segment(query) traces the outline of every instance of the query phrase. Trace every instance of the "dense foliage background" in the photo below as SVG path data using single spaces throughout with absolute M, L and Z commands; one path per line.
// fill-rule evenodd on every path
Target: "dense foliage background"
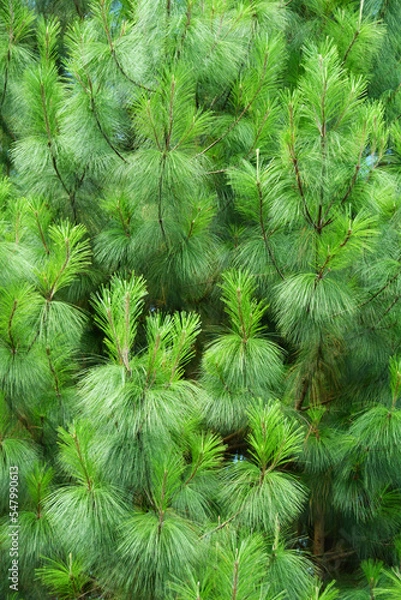
M 365 600 L 401 598 L 401 187 L 401 3 L 396 0 L 122 0 L 0 0 L 0 147 L 2 176 L 0 184 L 0 547 L 1 597 L 15 600 L 101 598 L 112 600 Z M 18 591 L 10 589 L 10 467 L 18 467 Z

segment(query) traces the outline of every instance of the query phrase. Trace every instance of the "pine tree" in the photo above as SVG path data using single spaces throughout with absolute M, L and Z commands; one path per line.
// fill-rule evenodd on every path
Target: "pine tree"
M 400 86 L 399 41 L 400 9 L 396 0 L 252 0 L 246 4 L 231 0 L 91 0 L 1 0 L 0 5 L 0 132 L 2 176 L 0 183 L 0 565 L 2 597 L 33 599 L 78 597 L 144 600 L 323 600 L 400 596 L 400 296 Z M 10 466 L 19 470 L 19 592 L 14 594 L 7 579 L 10 562 Z M 351 572 L 356 589 L 333 580 Z

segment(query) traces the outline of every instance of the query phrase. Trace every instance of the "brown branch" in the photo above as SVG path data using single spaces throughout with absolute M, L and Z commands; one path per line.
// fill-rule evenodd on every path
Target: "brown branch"
M 346 202 L 353 189 L 357 179 L 361 166 L 361 161 L 363 152 L 365 145 L 366 144 L 362 143 L 360 149 L 358 157 L 358 161 L 355 167 L 355 170 L 352 178 L 348 188 L 345 194 L 339 203 L 343 204 Z M 364 136 L 365 136 L 366 128 L 366 123 L 365 121 L 363 132 L 363 136 Z M 363 137 L 363 141 L 364 141 L 364 137 Z
M 79 441 L 75 432 L 72 435 L 77 452 L 79 461 L 82 467 L 83 471 L 88 487 L 88 489 L 89 493 L 92 489 L 92 481 L 89 475 L 89 473 L 85 464 L 84 458 L 83 458 L 80 446 Z
M 279 267 L 269 242 L 266 231 L 264 222 L 263 209 L 263 197 L 260 180 L 258 178 L 256 183 L 257 187 L 259 203 L 259 221 L 265 246 L 269 255 L 270 259 L 276 270 L 281 279 L 284 280 L 284 276 Z
M 47 112 L 45 89 L 42 80 L 40 85 L 41 91 L 41 96 L 42 106 L 45 123 L 46 130 L 48 141 L 47 143 L 49 150 L 54 171 L 64 190 L 68 196 L 71 201 L 71 193 L 64 181 L 58 168 L 56 157 L 54 150 L 54 146 L 50 124 Z
M 100 132 L 108 145 L 115 154 L 126 164 L 128 164 L 127 160 L 125 159 L 119 151 L 114 145 L 109 138 L 104 129 L 100 121 L 96 105 L 94 96 L 92 83 L 90 78 L 87 74 L 89 87 L 90 107 L 92 112 L 95 118 L 96 123 Z
M 129 354 L 130 348 L 129 344 L 130 336 L 130 308 L 131 300 L 130 295 L 127 291 L 125 298 L 124 312 L 125 320 L 124 318 L 126 341 L 127 342 L 122 350 L 123 358 L 124 365 L 129 373 L 131 374 L 132 371 L 129 362 Z
M 86 173 L 86 171 L 87 167 L 85 166 L 82 173 L 81 177 L 77 177 L 75 181 L 74 189 L 70 197 L 72 211 L 73 215 L 73 219 L 75 223 L 78 223 L 77 214 L 76 199 L 76 195 L 84 180 Z
M 199 537 L 200 541 L 201 540 L 210 535 L 220 530 L 230 523 L 231 522 L 241 513 L 241 509 L 237 511 L 237 512 L 224 522 L 220 524 L 215 528 Z
M 8 33 L 8 45 L 6 59 L 4 74 L 4 81 L 2 93 L 0 101 L 0 111 L 4 103 L 7 90 L 8 84 L 9 69 L 11 61 L 11 52 L 12 44 L 14 40 L 14 32 L 13 27 L 14 15 L 13 6 L 10 1 L 10 11 L 12 19 Z
M 299 397 L 295 405 L 295 409 L 298 410 L 302 410 L 302 406 L 304 401 L 306 397 L 307 392 L 309 388 L 310 383 L 309 378 L 305 377 L 303 381 L 301 392 Z
M 179 48 L 177 50 L 177 61 L 180 57 L 181 53 L 189 28 L 191 24 L 192 14 L 192 10 L 193 4 L 192 0 L 189 0 L 186 12 L 186 20 L 184 30 L 181 37 L 180 42 Z
M 327 153 L 326 143 L 327 139 L 326 136 L 327 132 L 326 119 L 326 112 L 325 105 L 327 90 L 327 81 L 324 77 L 324 83 L 321 102 L 322 117 L 322 121 L 320 129 L 321 139 L 321 146 L 322 164 L 321 175 L 320 196 L 320 200 L 318 209 L 318 213 L 316 231 L 320 236 L 324 226 L 322 218 L 324 201 L 325 199 L 325 189 L 327 170 L 326 171 Z M 324 74 L 323 63 L 323 59 L 320 55 L 320 62 L 321 68 Z
M 315 286 L 315 288 L 317 284 L 324 276 L 324 272 L 327 266 L 330 262 L 336 255 L 336 253 L 331 254 L 329 253 L 326 257 L 326 258 L 318 273 L 316 275 Z M 342 248 L 346 246 L 350 239 L 352 235 L 352 230 L 350 227 L 347 232 L 346 236 L 339 246 L 339 248 Z
M 168 129 L 165 136 L 165 145 L 166 151 L 169 151 L 173 128 L 174 114 L 174 107 L 175 85 L 175 80 L 174 75 L 172 76 L 171 89 L 169 105 L 169 122 Z
M 196 120 L 195 116 L 193 116 L 191 124 L 188 129 L 184 132 L 181 138 L 177 143 L 172 149 L 172 152 L 176 150 L 183 144 L 190 134 L 194 127 L 195 126 Z
M 35 210 L 34 212 L 35 218 L 39 231 L 40 237 L 46 253 L 48 256 L 50 253 L 50 251 L 45 239 L 44 234 L 38 215 L 38 211 Z
M 49 294 L 47 298 L 48 302 L 52 301 L 53 297 L 56 292 L 56 288 L 59 281 L 67 267 L 71 257 L 70 241 L 69 238 L 65 238 L 66 248 L 66 257 L 60 270 L 56 277 L 50 290 L 49 289 Z
M 256 133 L 254 141 L 252 146 L 248 153 L 247 152 L 246 158 L 248 158 L 252 153 L 253 152 L 258 141 L 264 126 L 267 120 L 271 113 L 271 109 L 268 109 L 263 116 L 262 121 Z
M 267 64 L 269 56 L 269 53 L 266 53 L 263 66 L 263 70 L 258 87 L 254 94 L 248 103 L 235 120 L 231 124 L 221 136 L 215 140 L 210 144 L 205 149 L 198 153 L 195 157 L 196 158 L 206 153 L 212 148 L 223 140 L 234 128 L 248 111 L 249 110 L 259 94 L 263 86 L 264 81 L 266 76 Z
M 156 376 L 156 370 L 154 366 L 156 359 L 157 354 L 159 350 L 161 343 L 161 337 L 159 333 L 156 335 L 154 348 L 152 356 L 149 357 L 149 361 L 146 373 L 146 380 L 144 386 L 145 391 L 149 389 L 153 384 L 155 380 Z M 152 377 L 152 381 L 150 381 L 151 375 Z
M 165 497 L 166 491 L 166 484 L 168 472 L 165 469 L 163 476 L 162 488 L 161 493 L 159 512 L 159 517 L 158 532 L 159 536 L 160 536 L 163 525 L 165 511 L 163 509 L 163 502 Z
M 238 595 L 238 590 L 239 568 L 238 553 L 238 549 L 237 547 L 235 553 L 234 570 L 233 575 L 232 594 L 231 599 L 236 600 Z
M 159 141 L 157 133 L 152 117 L 150 109 L 150 101 L 149 99 L 146 105 L 146 111 L 149 118 L 149 120 L 155 139 L 156 144 L 160 152 L 162 152 L 162 147 Z
M 84 18 L 84 14 L 78 0 L 73 0 L 75 8 L 79 17 L 82 20 Z
M 397 304 L 401 297 L 401 295 L 397 295 L 387 308 L 380 318 L 379 319 L 376 324 L 373 328 L 370 329 L 374 330 L 377 329 L 378 325 L 382 322 L 385 317 L 394 307 Z
M 125 361 L 125 357 L 121 347 L 120 341 L 115 325 L 112 313 L 111 308 L 108 308 L 106 312 L 109 325 L 115 342 L 117 353 L 121 363 L 125 366 L 128 372 L 129 370 L 129 365 L 127 365 Z
M 11 344 L 11 350 L 12 354 L 16 353 L 17 349 L 14 338 L 12 332 L 12 322 L 14 318 L 18 303 L 17 299 L 14 299 L 14 300 L 7 327 L 8 336 Z
M 289 150 L 295 173 L 298 191 L 302 200 L 306 217 L 309 224 L 315 227 L 312 217 L 307 206 L 301 175 L 300 173 L 298 159 L 295 152 L 295 140 L 294 125 L 294 121 L 293 108 L 291 103 L 289 107 L 290 124 L 291 132 L 291 143 L 289 146 Z
M 8 85 L 8 77 L 9 67 L 11 60 L 11 51 L 10 46 L 8 49 L 5 67 L 4 74 L 4 83 L 1 97 L 0 102 L 0 111 L 2 108 L 4 103 Z
M 162 204 L 163 198 L 163 190 L 164 168 L 166 155 L 163 152 L 161 159 L 160 169 L 161 168 L 159 179 L 158 194 L 158 220 L 164 242 L 168 245 L 166 232 L 164 227 L 163 216 L 163 208 Z
M 113 42 L 107 20 L 107 17 L 105 13 L 105 1 L 101 0 L 101 11 L 103 24 L 111 54 L 112 57 L 118 69 L 121 73 L 129 82 L 138 87 L 149 92 L 154 92 L 154 90 L 144 85 L 133 79 L 126 73 L 121 64 L 118 58 Z
M 120 198 L 117 205 L 117 210 L 124 233 L 127 238 L 130 238 L 130 233 L 128 225 L 129 225 L 129 221 L 127 222 L 125 221 L 124 216 L 122 212 L 120 201 Z
M 367 300 L 359 305 L 358 308 L 360 308 L 366 305 L 372 301 L 377 297 L 384 291 L 400 276 L 401 272 L 401 271 L 397 273 L 391 278 L 391 279 Z
M 241 428 L 241 429 L 226 436 L 222 438 L 224 443 L 234 438 L 237 437 L 245 432 L 245 428 Z
M 56 394 L 59 399 L 61 398 L 61 394 L 60 390 L 59 379 L 54 367 L 51 357 L 50 348 L 49 346 L 46 346 L 46 354 L 48 358 L 48 362 L 50 370 L 53 376 L 55 384 L 55 388 Z
M 360 34 L 360 29 L 357 29 L 354 33 L 354 35 L 346 51 L 342 60 L 342 65 L 345 65 L 347 59 L 357 39 Z

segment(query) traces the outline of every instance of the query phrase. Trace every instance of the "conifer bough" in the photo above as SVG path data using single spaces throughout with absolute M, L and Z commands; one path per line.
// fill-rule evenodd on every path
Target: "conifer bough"
M 400 597 L 401 469 L 401 352 L 400 154 L 401 6 L 396 0 L 249 0 L 118 0 L 1 0 L 0 5 L 0 461 L 0 597 L 29 600 L 93 598 L 115 600 L 344 600 Z M 18 466 L 18 591 L 9 589 L 10 549 L 9 473 Z

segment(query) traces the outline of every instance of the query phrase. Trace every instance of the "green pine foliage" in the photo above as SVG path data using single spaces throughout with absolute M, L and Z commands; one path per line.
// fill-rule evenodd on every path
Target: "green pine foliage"
M 0 597 L 12 600 L 94 599 L 121 600 L 350 600 L 400 597 L 401 503 L 401 380 L 400 123 L 400 5 L 396 0 L 202 0 L 0 0 Z M 12 563 L 12 525 L 18 496 L 18 563 Z M 10 587 L 10 566 L 18 567 L 18 587 Z M 18 469 L 18 486 L 9 476 Z

